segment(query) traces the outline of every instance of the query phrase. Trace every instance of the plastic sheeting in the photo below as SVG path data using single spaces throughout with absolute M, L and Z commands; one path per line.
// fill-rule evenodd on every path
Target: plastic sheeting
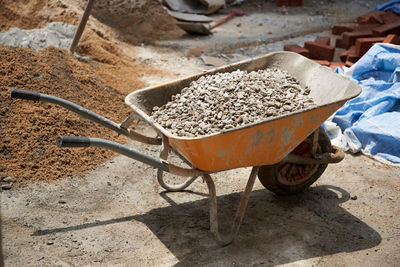
M 348 148 L 349 151 L 355 153 L 360 151 L 384 161 L 388 161 L 396 164 L 400 164 L 400 46 L 388 44 L 375 44 L 359 61 L 350 68 L 344 71 L 336 70 L 340 73 L 357 82 L 362 88 L 362 93 L 357 97 L 349 101 L 340 109 L 336 113 L 333 117 L 331 122 L 327 122 L 324 126 L 331 138 Z M 337 131 L 334 126 L 335 122 L 343 132 Z
M 375 10 L 380 11 L 391 11 L 400 15 L 400 0 L 392 0 L 385 3 L 378 5 Z

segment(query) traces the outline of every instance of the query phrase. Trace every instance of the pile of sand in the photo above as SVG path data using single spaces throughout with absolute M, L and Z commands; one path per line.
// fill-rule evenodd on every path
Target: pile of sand
M 19 48 L 0 45 L 0 71 L 1 75 L 0 112 L 0 177 L 11 176 L 18 182 L 41 180 L 50 181 L 65 175 L 86 171 L 116 155 L 111 152 L 93 148 L 87 149 L 58 149 L 55 144 L 56 137 L 60 135 L 72 135 L 100 137 L 120 142 L 126 141 L 121 137 L 117 138 L 115 133 L 80 117 L 56 105 L 10 99 L 11 88 L 16 88 L 50 94 L 70 100 L 119 123 L 129 114 L 130 110 L 124 103 L 124 96 L 137 89 L 143 88 L 144 84 L 140 79 L 145 75 L 152 75 L 161 71 L 136 62 L 132 55 L 124 55 L 120 48 L 121 40 L 133 43 L 156 40 L 178 34 L 171 18 L 156 0 L 134 1 L 113 1 L 97 0 L 76 53 L 82 56 L 89 56 L 91 60 L 80 62 L 65 49 L 47 48 L 36 51 L 25 48 Z M 77 0 L 30 0 L 22 1 L 2 0 L 0 4 L 0 31 L 4 32 L 16 27 L 23 29 L 34 29 L 43 28 L 51 22 L 61 22 L 76 26 L 83 12 L 86 2 Z
M 43 179 L 49 181 L 67 174 L 77 173 L 89 169 L 113 156 L 111 152 L 93 148 L 87 149 L 60 149 L 56 147 L 55 140 L 58 135 L 75 135 L 101 137 L 120 142 L 126 141 L 121 137 L 117 138 L 115 133 L 80 117 L 60 107 L 54 105 L 14 99 L 10 99 L 10 89 L 16 88 L 50 94 L 70 100 L 113 120 L 120 121 L 128 115 L 130 110 L 124 103 L 124 94 L 106 84 L 93 74 L 94 67 L 78 61 L 65 50 L 50 48 L 43 49 L 38 52 L 23 48 L 13 48 L 0 45 L 0 70 L 2 78 L 0 82 L 1 93 L 0 98 L 0 138 L 2 142 L 0 149 L 0 176 L 11 176 L 19 182 Z
M 119 40 L 126 41 L 136 44 L 143 42 L 151 42 L 155 40 L 166 39 L 176 37 L 185 33 L 175 25 L 175 19 L 169 16 L 167 12 L 157 0 L 96 0 L 92 11 L 92 15 L 89 19 L 86 29 L 95 33 L 102 38 L 106 40 Z M 24 1 L 2 0 L 0 3 L 0 31 L 5 31 L 13 27 L 24 29 L 44 28 L 47 23 L 56 21 L 71 24 L 76 26 L 79 22 L 87 1 L 71 0 L 28 0 Z

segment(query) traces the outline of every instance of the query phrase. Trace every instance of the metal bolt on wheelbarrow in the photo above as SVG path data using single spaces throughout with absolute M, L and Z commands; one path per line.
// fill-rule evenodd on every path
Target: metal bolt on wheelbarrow
M 267 189 L 277 194 L 290 194 L 302 192 L 318 179 L 325 170 L 328 164 L 340 162 L 344 157 L 344 153 L 339 148 L 332 146 L 326 133 L 320 125 L 348 100 L 360 94 L 361 89 L 357 84 L 302 56 L 291 52 L 277 52 L 226 66 L 197 75 L 133 92 L 126 97 L 125 102 L 134 109 L 134 114 L 128 117 L 120 124 L 114 122 L 66 100 L 52 96 L 29 91 L 13 90 L 11 97 L 57 104 L 134 140 L 153 145 L 162 145 L 159 159 L 152 157 L 120 144 L 99 138 L 62 136 L 57 138 L 57 146 L 62 147 L 87 147 L 91 146 L 109 149 L 157 168 L 157 178 L 160 185 L 168 191 L 182 191 L 200 177 L 207 183 L 210 203 L 210 229 L 219 244 L 226 245 L 232 242 L 238 233 L 257 174 L 260 181 Z M 172 134 L 150 118 L 153 107 L 163 105 L 193 81 L 204 75 L 210 75 L 219 72 L 230 72 L 237 69 L 253 71 L 272 67 L 282 68 L 298 79 L 302 87 L 308 86 L 316 106 L 280 116 L 266 119 L 255 123 L 199 137 L 179 137 Z M 220 235 L 218 227 L 216 188 L 210 174 L 241 167 L 252 167 L 251 172 L 232 225 L 231 233 L 224 237 Z M 153 127 L 161 138 L 153 138 L 142 135 L 129 128 L 134 117 L 138 117 Z M 175 151 L 192 168 L 183 168 L 167 162 L 171 150 Z M 189 178 L 183 183 L 175 185 L 167 184 L 162 177 L 164 172 Z

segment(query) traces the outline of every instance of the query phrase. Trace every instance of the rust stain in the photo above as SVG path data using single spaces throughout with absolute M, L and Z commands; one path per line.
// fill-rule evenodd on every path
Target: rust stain
M 225 165 L 227 169 L 229 165 L 230 167 L 230 161 L 232 156 L 232 152 L 235 150 L 236 146 L 232 146 L 229 150 L 227 154 L 226 160 L 225 161 Z
M 274 142 L 276 134 L 276 129 L 274 128 L 270 128 L 268 132 L 267 131 L 268 141 L 268 145 L 270 145 Z
M 246 155 L 256 149 L 260 144 L 264 143 L 265 140 L 267 136 L 267 133 L 266 133 L 260 129 L 257 129 L 255 132 L 250 135 L 249 142 L 247 148 L 244 153 L 244 155 Z
M 267 134 L 263 131 L 259 129 L 253 134 L 252 135 L 250 141 L 250 145 L 254 147 L 254 146 L 258 146 L 259 144 L 263 142 Z
M 290 126 L 284 126 L 282 127 L 281 136 L 281 148 L 286 146 L 287 145 L 293 140 L 294 132 L 294 128 Z
M 319 122 L 319 118 L 317 117 L 320 117 L 315 115 L 317 114 L 310 114 L 309 118 L 311 122 L 311 123 L 316 124 Z
M 299 115 L 296 115 L 294 118 L 293 122 L 293 126 L 295 127 L 299 126 L 303 126 L 304 122 L 304 117 Z

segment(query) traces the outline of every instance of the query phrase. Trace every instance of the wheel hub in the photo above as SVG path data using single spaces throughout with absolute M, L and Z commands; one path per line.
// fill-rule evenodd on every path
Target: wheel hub
M 306 181 L 314 174 L 318 171 L 320 164 L 297 164 L 282 162 L 278 164 L 277 168 L 278 172 L 278 176 L 277 178 L 280 183 L 287 185 L 295 185 L 300 184 Z M 292 151 L 292 154 L 298 155 L 306 157 L 311 157 L 311 151 L 312 143 L 309 138 L 304 141 Z M 321 153 L 321 148 L 319 144 L 317 146 L 317 153 Z

